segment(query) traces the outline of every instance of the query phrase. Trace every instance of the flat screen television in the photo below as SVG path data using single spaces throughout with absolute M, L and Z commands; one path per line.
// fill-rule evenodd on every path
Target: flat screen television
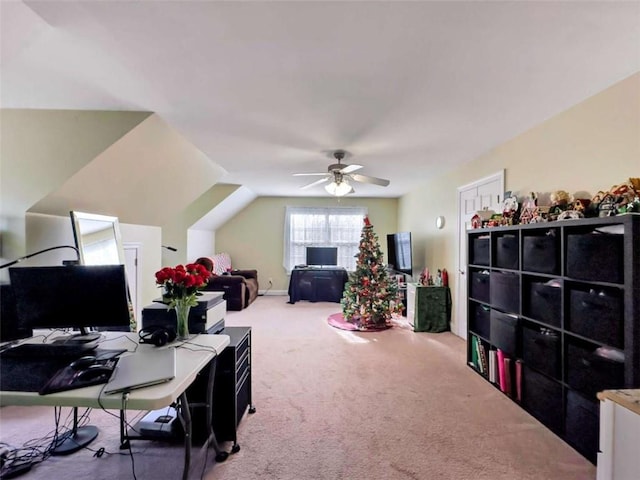
M 411 232 L 401 232 L 393 234 L 387 234 L 387 241 L 388 263 L 392 270 L 412 276 L 412 257 Z
M 337 247 L 306 247 L 306 264 L 310 266 L 337 266 Z
M 106 265 L 94 266 L 78 265 L 76 266 L 55 266 L 10 268 L 9 273 L 15 304 L 17 319 L 23 328 L 30 329 L 41 328 L 45 329 L 66 328 L 78 330 L 85 336 L 90 327 L 128 327 L 130 323 L 129 301 L 124 269 L 124 265 Z

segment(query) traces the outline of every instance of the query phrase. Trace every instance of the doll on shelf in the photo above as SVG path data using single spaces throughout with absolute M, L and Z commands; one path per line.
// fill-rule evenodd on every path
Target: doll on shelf
M 428 267 L 425 267 L 421 273 L 420 275 L 419 282 L 420 284 L 424 286 L 428 285 L 429 273 Z

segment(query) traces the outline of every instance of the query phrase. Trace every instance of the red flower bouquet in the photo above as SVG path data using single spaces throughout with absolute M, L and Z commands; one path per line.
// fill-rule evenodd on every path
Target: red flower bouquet
M 155 274 L 156 280 L 156 284 L 163 288 L 163 299 L 169 300 L 169 308 L 175 308 L 177 319 L 177 335 L 179 339 L 184 339 L 188 338 L 188 315 L 191 307 L 197 306 L 197 297 L 202 294 L 198 291 L 206 286 L 211 274 L 205 267 L 199 264 L 192 263 L 185 266 L 181 265 L 174 267 L 164 267 Z

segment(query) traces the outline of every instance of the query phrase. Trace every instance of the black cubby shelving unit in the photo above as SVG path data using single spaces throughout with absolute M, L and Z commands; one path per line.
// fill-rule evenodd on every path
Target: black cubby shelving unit
M 582 219 L 473 230 L 468 230 L 468 342 L 467 357 L 469 365 L 507 394 L 522 407 L 595 464 L 598 450 L 599 408 L 596 393 L 601 390 L 640 387 L 640 213 L 611 217 Z M 485 358 L 500 350 L 509 360 L 507 389 L 502 385 L 498 374 L 490 375 L 488 362 L 479 356 L 479 348 Z

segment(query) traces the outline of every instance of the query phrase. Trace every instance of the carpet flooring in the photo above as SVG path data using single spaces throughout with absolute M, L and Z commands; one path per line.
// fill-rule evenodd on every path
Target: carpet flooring
M 346 320 L 342 313 L 338 312 L 330 315 L 327 319 L 328 324 L 335 328 L 338 328 L 343 330 L 365 332 L 383 331 L 388 329 L 393 326 L 387 323 L 380 325 L 374 325 L 370 326 L 365 329 L 360 329 L 356 324 Z
M 352 332 L 331 327 L 326 318 L 340 310 L 339 304 L 299 302 L 291 305 L 284 296 L 263 296 L 242 312 L 227 312 L 226 325 L 251 326 L 253 339 L 253 402 L 258 412 L 243 417 L 237 434 L 241 450 L 223 463 L 213 463 L 212 456 L 195 455 L 192 478 L 240 480 L 455 480 L 477 479 L 508 480 L 595 480 L 596 467 L 466 366 L 464 341 L 450 333 L 414 333 L 407 324 L 397 320 L 393 328 L 380 332 Z M 91 423 L 100 427 L 100 434 L 90 449 L 104 448 L 107 453 L 98 458 L 89 449 L 64 457 L 50 457 L 20 479 L 180 479 L 182 460 L 181 446 L 147 441 L 133 442 L 133 461 L 126 451 L 118 450 L 118 420 L 106 412 L 92 410 Z M 17 447 L 30 439 L 43 437 L 54 427 L 53 409 L 38 407 L 3 407 L 0 411 L 0 440 Z

